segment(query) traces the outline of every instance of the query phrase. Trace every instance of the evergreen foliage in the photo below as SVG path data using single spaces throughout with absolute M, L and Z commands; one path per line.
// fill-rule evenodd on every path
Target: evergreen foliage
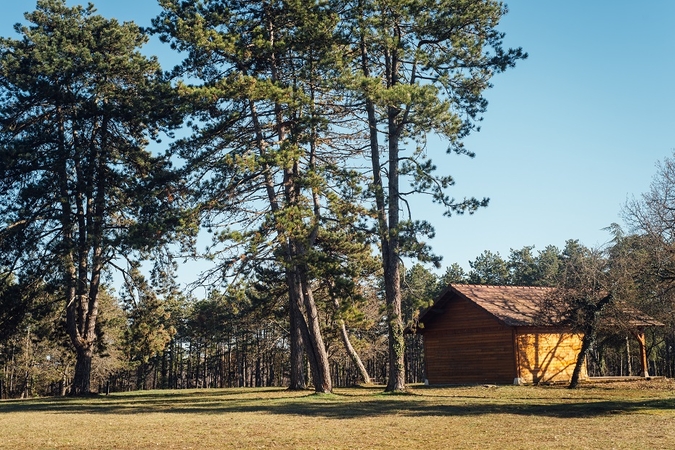
M 90 392 L 91 362 L 94 350 L 102 277 L 109 265 L 120 259 L 131 258 L 134 251 L 152 249 L 169 240 L 171 228 L 177 224 L 176 216 L 162 222 L 153 219 L 161 212 L 170 211 L 171 178 L 168 159 L 152 156 L 147 149 L 148 141 L 164 129 L 176 125 L 170 87 L 162 78 L 157 60 L 144 57 L 138 50 L 148 39 L 135 24 L 109 20 L 95 14 L 94 6 L 68 8 L 63 0 L 38 0 L 36 11 L 25 14 L 29 25 L 16 25 L 20 39 L 0 38 L 0 243 L 1 265 L 16 274 L 21 283 L 43 282 L 57 287 L 66 313 L 67 330 L 77 354 L 77 364 L 72 392 L 79 395 Z
M 279 270 L 286 280 L 292 334 L 293 386 L 301 386 L 300 340 L 309 358 L 315 390 L 329 393 L 331 386 L 328 363 L 314 291 L 316 282 L 322 278 L 315 262 L 322 259 L 324 274 L 330 265 L 317 249 L 330 239 L 331 222 L 350 228 L 364 212 L 352 200 L 361 194 L 358 179 L 347 160 L 354 151 L 341 142 L 345 137 L 342 92 L 332 80 L 339 79 L 343 52 L 336 39 L 337 11 L 335 2 L 286 1 L 277 3 L 262 1 L 233 2 L 209 1 L 194 4 L 169 0 L 161 2 L 165 12 L 154 21 L 156 31 L 175 48 L 186 52 L 187 58 L 174 73 L 191 77 L 197 83 L 180 88 L 193 107 L 194 134 L 177 145 L 178 151 L 188 162 L 203 223 L 214 232 L 213 258 L 220 268 L 211 272 L 220 281 L 223 276 L 243 276 L 262 266 L 264 270 Z

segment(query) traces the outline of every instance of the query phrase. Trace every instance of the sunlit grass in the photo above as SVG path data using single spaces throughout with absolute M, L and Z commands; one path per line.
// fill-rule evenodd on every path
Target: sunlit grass
M 146 391 L 79 399 L 65 398 L 0 402 L 0 448 L 98 448 L 113 449 L 159 448 L 166 449 L 240 448 L 429 448 L 625 448 L 673 448 L 675 440 L 675 383 L 668 381 L 593 385 L 572 391 L 561 387 L 485 386 L 437 388 L 413 387 L 407 396 L 382 394 L 382 387 L 338 389 L 332 395 L 315 395 L 310 392 L 292 392 L 282 389 L 227 389 L 172 391 Z

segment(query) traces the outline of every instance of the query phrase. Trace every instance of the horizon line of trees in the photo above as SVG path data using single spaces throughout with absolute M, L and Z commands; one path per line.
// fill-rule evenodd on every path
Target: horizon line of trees
M 283 292 L 273 301 L 266 295 L 256 295 L 261 286 L 250 286 L 236 295 L 213 291 L 206 299 L 183 298 L 146 300 L 145 305 L 123 308 L 124 301 L 106 293 L 102 309 L 97 353 L 93 363 L 93 385 L 98 393 L 142 389 L 169 389 L 290 386 L 290 338 L 286 300 Z M 568 240 L 562 251 L 553 245 L 535 253 L 533 245 L 511 251 L 507 260 L 486 250 L 469 263 L 471 270 L 465 273 L 458 264 L 452 264 L 442 273 L 435 273 L 419 263 L 405 270 L 401 287 L 403 319 L 407 326 L 414 327 L 418 316 L 450 283 L 492 284 L 501 275 L 501 284 L 558 287 L 572 266 L 586 271 L 588 264 L 597 262 L 597 252 L 582 245 L 577 240 Z M 74 356 L 62 326 L 63 313 L 58 310 L 59 302 L 45 296 L 36 314 L 25 318 L 14 334 L 0 339 L 0 397 L 6 398 L 65 394 L 74 374 Z M 364 295 L 359 305 L 338 312 L 329 299 L 319 295 L 321 318 L 333 385 L 341 387 L 363 383 L 360 371 L 346 350 L 341 335 L 341 323 L 346 323 L 351 341 L 373 383 L 385 384 L 388 375 L 387 330 L 382 317 L 381 287 L 374 286 Z M 595 376 L 620 375 L 639 375 L 640 365 L 638 343 L 630 326 L 617 326 L 620 321 L 596 330 L 586 358 L 589 375 Z M 675 315 L 672 294 L 669 290 L 650 296 L 637 295 L 628 303 L 665 324 L 665 326 L 646 329 L 649 375 L 675 377 Z M 649 260 L 644 236 L 620 235 L 601 257 L 614 260 L 615 265 L 641 257 L 643 263 Z M 405 362 L 408 383 L 424 383 L 424 355 L 420 336 L 407 335 Z M 604 315 L 609 317 L 617 311 L 607 308 Z M 305 382 L 311 386 L 310 374 Z

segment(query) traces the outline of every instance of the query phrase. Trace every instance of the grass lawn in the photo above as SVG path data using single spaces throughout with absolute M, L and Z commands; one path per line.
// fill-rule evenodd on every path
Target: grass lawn
M 625 383 L 585 385 L 574 391 L 562 387 L 484 386 L 435 388 L 413 386 L 407 395 L 383 395 L 382 387 L 337 389 L 333 395 L 314 395 L 310 392 L 290 392 L 280 388 L 191 390 L 185 391 L 143 391 L 82 399 L 60 398 L 0 402 L 0 448 L 23 449 L 57 448 L 90 449 L 148 449 L 263 448 L 396 449 L 529 448 L 660 449 L 675 448 L 675 382 L 670 379 Z

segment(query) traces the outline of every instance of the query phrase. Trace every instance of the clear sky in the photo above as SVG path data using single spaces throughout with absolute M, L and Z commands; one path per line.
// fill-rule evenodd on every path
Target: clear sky
M 493 78 L 494 87 L 486 94 L 490 103 L 480 132 L 467 138 L 467 147 L 476 153 L 476 158 L 444 154 L 442 145 L 430 151 L 439 153 L 434 160 L 439 169 L 454 176 L 457 184 L 449 193 L 459 199 L 465 196 L 490 197 L 490 206 L 471 216 L 443 217 L 440 210 L 418 201 L 416 211 L 436 226 L 438 236 L 431 242 L 434 250 L 444 257 L 443 266 L 456 262 L 464 267 L 484 250 L 498 252 L 506 259 L 510 250 L 533 244 L 538 251 L 550 244 L 562 247 L 567 239 L 578 239 L 587 246 L 603 245 L 610 237 L 603 229 L 614 222 L 621 223 L 620 210 L 627 198 L 647 191 L 658 161 L 671 155 L 675 146 L 675 36 L 672 23 L 675 16 L 675 4 L 672 0 L 614 1 L 565 0 L 512 0 L 507 2 L 510 11 L 499 26 L 509 47 L 521 46 L 530 56 L 515 68 Z M 146 25 L 160 11 L 155 0 L 98 0 L 95 4 L 102 15 Z M 34 9 L 34 1 L 19 0 L 4 3 L 0 23 L 0 35 L 13 35 L 12 24 L 23 20 L 23 12 Z M 146 51 L 158 55 L 166 68 L 177 61 L 168 48 L 154 41 Z

